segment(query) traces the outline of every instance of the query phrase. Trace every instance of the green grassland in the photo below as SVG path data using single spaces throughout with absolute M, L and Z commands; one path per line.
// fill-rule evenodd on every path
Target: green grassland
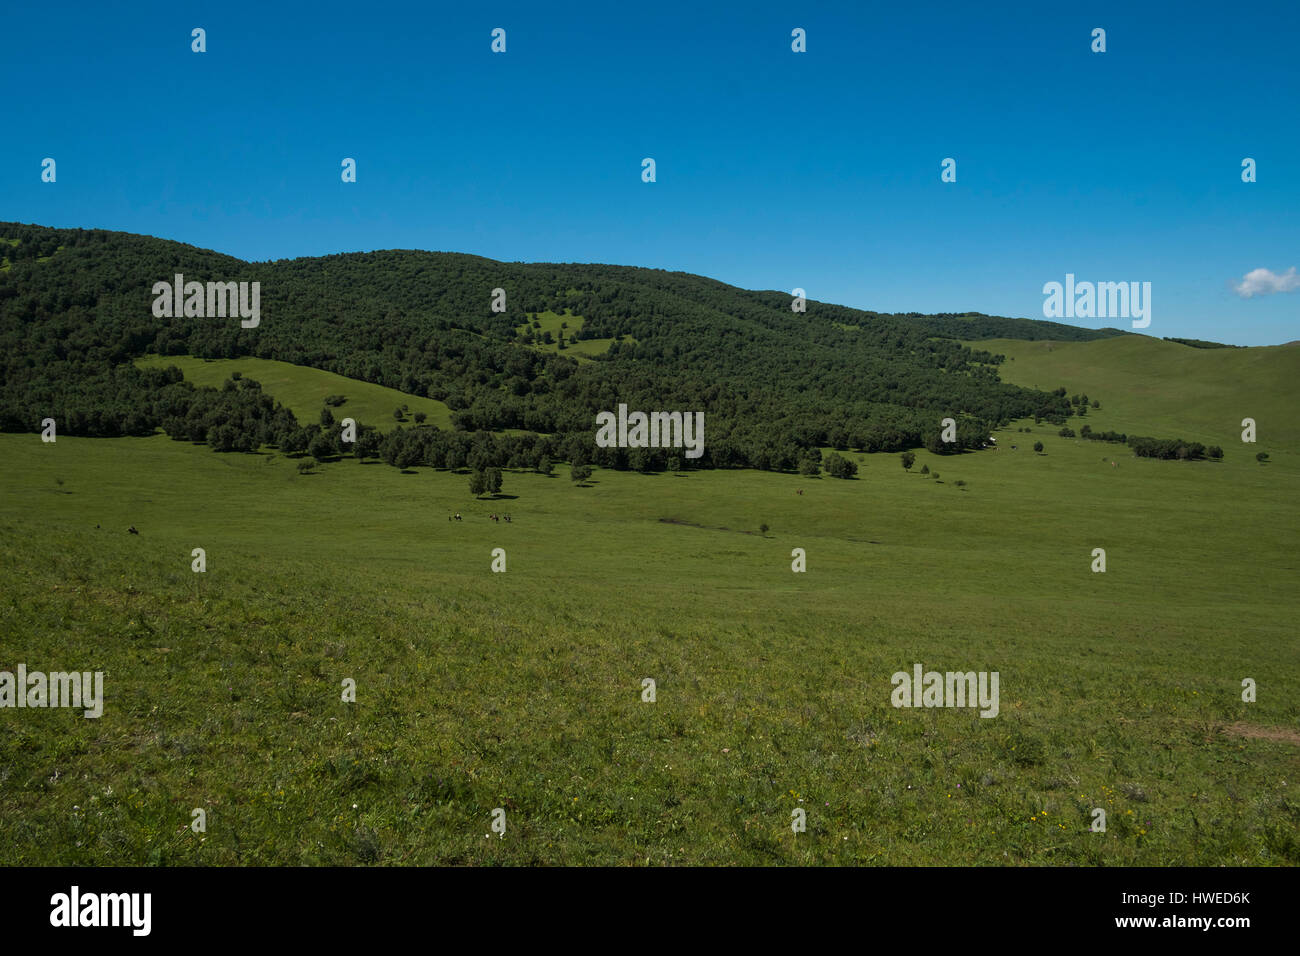
M 566 309 L 563 314 L 548 310 L 537 313 L 537 327 L 534 327 L 531 320 L 517 327 L 519 333 L 531 330 L 537 337 L 549 331 L 557 341 L 549 344 L 539 342 L 530 346 L 536 350 L 565 354 L 579 361 L 589 360 L 594 356 L 604 354 L 615 340 L 611 338 L 598 338 L 575 341 L 570 337 L 583 327 L 585 318 L 571 314 L 571 310 Z M 565 337 L 565 349 L 559 349 L 558 337 L 562 331 Z
M 1090 408 L 1088 417 L 1070 421 L 1075 431 L 1085 421 L 1095 429 L 1164 438 L 1179 438 L 1221 445 L 1230 456 L 1235 450 L 1268 451 L 1273 459 L 1284 455 L 1293 466 L 1300 464 L 1292 455 L 1300 448 L 1300 415 L 1296 414 L 1300 374 L 1300 345 L 1242 349 L 1200 349 L 1136 334 L 1088 342 L 1063 343 L 1042 341 L 990 340 L 965 344 L 1008 356 L 998 375 L 1012 384 L 1049 389 L 1064 386 L 1070 394 L 1085 392 L 1102 403 L 1102 416 Z M 1242 445 L 1242 418 L 1254 418 L 1258 436 L 1255 446 Z
M 557 475 L 507 472 L 501 500 L 471 498 L 465 475 L 340 460 L 304 477 L 286 456 L 222 454 L 162 437 L 104 440 L 0 434 L 1 668 L 105 670 L 106 712 L 96 721 L 67 710 L 0 710 L 0 864 L 683 864 L 1294 865 L 1300 862 L 1300 635 L 1296 629 L 1297 435 L 1278 417 L 1300 397 L 1285 350 L 1195 350 L 1160 342 L 1130 359 L 1088 357 L 1118 340 L 1041 349 L 1044 343 L 981 343 L 1009 355 L 1006 377 L 1085 391 L 1102 402 L 1087 423 L 1223 444 L 1223 462 L 1137 460 L 1123 446 L 1056 438 L 1056 428 L 1019 421 L 1001 433 L 1001 450 L 941 458 L 921 451 L 910 474 L 895 455 L 862 455 L 856 481 L 739 471 L 645 475 L 597 470 L 588 488 Z M 972 709 L 893 709 L 890 676 L 919 662 L 928 670 L 999 671 L 1001 714 L 981 720 Z M 1179 389 L 1174 348 L 1191 354 L 1206 385 Z M 1242 447 L 1235 422 L 1253 413 L 1262 443 Z M 1107 809 L 1107 833 L 1089 833 L 1092 807 Z M 207 834 L 189 831 L 192 808 L 207 809 Z M 488 829 L 495 807 L 508 813 L 504 838 Z M 1089 571 L 1095 547 L 1107 549 L 1107 573 Z M 791 573 L 794 547 L 807 549 L 807 573 Z M 790 831 L 794 808 L 807 809 L 807 833 Z M 343 679 L 357 680 L 357 703 L 340 701 Z M 193 548 L 206 549 L 207 573 L 191 572 Z M 1258 702 L 1240 700 L 1245 677 L 1258 681 Z M 506 549 L 507 572 L 491 572 L 492 549 Z M 640 700 L 645 677 L 657 681 L 657 702 Z M 282 401 L 266 373 L 246 370 Z
M 186 356 L 162 356 L 150 355 L 136 361 L 140 367 L 179 367 L 186 380 L 196 385 L 220 388 L 234 371 L 261 383 L 265 392 L 290 409 L 302 424 L 318 422 L 326 396 L 340 394 L 347 398 L 346 404 L 331 409 L 337 418 L 351 417 L 358 422 L 386 431 L 396 427 L 395 408 L 408 407 L 407 423 L 419 411 L 428 415 L 427 423 L 446 429 L 450 428 L 450 410 L 445 403 L 425 397 L 410 395 L 394 389 L 349 378 L 330 372 L 283 362 L 249 357 L 233 359 L 205 359 Z

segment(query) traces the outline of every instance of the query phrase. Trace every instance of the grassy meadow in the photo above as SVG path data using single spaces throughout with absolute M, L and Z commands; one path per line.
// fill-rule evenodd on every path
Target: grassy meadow
M 604 354 L 615 340 L 611 338 L 597 338 L 574 341 L 571 336 L 583 328 L 586 318 L 572 314 L 567 308 L 562 314 L 547 310 L 537 313 L 536 326 L 530 321 L 517 327 L 517 331 L 521 333 L 530 330 L 538 337 L 549 331 L 555 340 L 550 344 L 538 342 L 530 346 L 533 350 L 566 355 L 580 361 L 589 361 L 594 356 Z M 559 349 L 558 337 L 563 332 L 565 339 L 565 349 Z M 629 336 L 626 341 L 636 342 Z
M 895 455 L 851 455 L 861 467 L 854 481 L 743 471 L 645 475 L 597 470 L 589 487 L 575 486 L 563 465 L 551 476 L 506 471 L 502 499 L 473 499 L 465 475 L 339 460 L 302 476 L 287 456 L 223 454 L 163 437 L 105 440 L 0 434 L 1 669 L 105 671 L 105 712 L 97 721 L 70 710 L 0 710 L 0 864 L 677 864 L 1294 865 L 1300 862 L 1300 640 L 1296 602 L 1300 435 L 1284 416 L 1297 407 L 1300 349 L 1202 351 L 1142 338 L 1085 343 L 997 342 L 1008 381 L 1085 391 L 1103 406 L 1071 424 L 1223 444 L 1222 463 L 1136 460 L 1124 446 L 1058 438 L 1056 428 L 1022 421 L 1000 431 L 1001 450 L 941 458 L 920 451 L 910 474 Z M 999 671 L 1000 715 L 982 720 L 973 709 L 894 709 L 890 676 L 919 662 L 928 670 Z M 253 364 L 239 359 L 268 392 L 313 421 L 320 402 Z M 1259 422 L 1260 444 L 1243 447 L 1238 422 L 1249 414 Z M 1107 810 L 1107 832 L 1089 832 L 1093 807 Z M 207 810 L 207 833 L 190 831 L 192 808 Z M 191 572 L 192 548 L 206 549 L 207 573 Z M 807 573 L 791 572 L 792 548 L 806 549 Z M 506 835 L 489 832 L 496 807 L 506 809 Z M 791 832 L 793 809 L 807 810 L 807 833 Z M 1257 680 L 1258 701 L 1242 702 L 1241 681 Z M 493 548 L 506 550 L 507 572 L 491 572 Z M 356 680 L 357 703 L 340 700 L 343 679 Z M 1106 549 L 1107 573 L 1090 571 L 1096 547 Z M 642 702 L 642 678 L 656 681 L 657 701 Z M 361 383 L 333 390 L 362 405 Z
M 235 372 L 262 383 L 263 391 L 291 410 L 302 424 L 318 422 L 326 396 L 340 394 L 348 398 L 344 404 L 331 409 L 337 419 L 352 417 L 355 421 L 386 431 L 397 426 L 394 410 L 404 406 L 409 410 L 405 422 L 410 427 L 415 413 L 425 412 L 428 424 L 448 430 L 451 426 L 451 409 L 443 402 L 343 376 L 330 372 L 280 361 L 248 357 L 232 359 L 205 359 L 186 356 L 166 356 L 150 355 L 135 361 L 142 368 L 177 366 L 186 380 L 196 385 L 219 388 Z

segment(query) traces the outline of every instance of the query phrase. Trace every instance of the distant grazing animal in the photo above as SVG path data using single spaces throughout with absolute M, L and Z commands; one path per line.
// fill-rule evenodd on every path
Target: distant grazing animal
M 460 513 L 455 513 L 454 518 L 455 521 L 461 521 L 462 517 Z
M 508 523 L 512 520 L 510 515 L 506 514 L 505 516 L 504 514 L 504 520 Z
M 128 527 L 128 533 L 137 535 L 139 534 L 138 530 L 133 526 Z
M 796 493 L 801 496 L 802 496 L 804 492 L 803 489 L 798 489 Z

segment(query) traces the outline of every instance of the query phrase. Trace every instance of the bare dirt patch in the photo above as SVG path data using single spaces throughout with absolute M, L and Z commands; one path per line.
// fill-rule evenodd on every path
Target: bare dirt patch
M 1300 747 L 1300 731 L 1288 728 L 1257 726 L 1240 721 L 1223 727 L 1224 732 L 1228 734 L 1251 739 L 1258 739 L 1289 743 Z

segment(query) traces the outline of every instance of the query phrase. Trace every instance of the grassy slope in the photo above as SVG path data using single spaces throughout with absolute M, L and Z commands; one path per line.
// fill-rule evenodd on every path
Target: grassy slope
M 563 315 L 547 310 L 537 314 L 538 327 L 534 329 L 531 320 L 517 327 L 519 332 L 530 330 L 536 335 L 542 335 L 549 330 L 556 339 L 552 344 L 538 343 L 531 346 L 535 350 L 567 355 L 580 361 L 589 360 L 593 356 L 606 353 L 615 339 L 611 338 L 601 338 L 573 341 L 570 337 L 584 326 L 584 317 L 572 315 L 571 310 L 566 309 Z M 558 337 L 561 332 L 565 333 L 566 347 L 563 351 L 559 349 Z M 568 328 L 562 328 L 562 323 L 567 323 Z M 628 341 L 635 341 L 629 336 Z
M 903 472 L 896 456 L 866 456 L 857 482 L 742 472 L 647 476 L 598 472 L 593 488 L 575 488 L 566 476 L 506 475 L 507 501 L 472 501 L 463 476 L 340 462 L 301 478 L 286 457 L 223 455 L 163 438 L 104 441 L 0 434 L 0 561 L 8 570 L 0 620 L 0 667 L 106 669 L 107 713 L 97 722 L 63 711 L 0 710 L 0 862 L 205 863 L 1281 863 L 1298 863 L 1300 682 L 1294 589 L 1296 444 L 1270 444 L 1278 464 L 1262 468 L 1227 443 L 1224 463 L 1137 461 L 1117 447 L 1060 439 L 1038 426 L 1047 454 L 1009 451 L 917 460 L 942 472 L 942 483 Z M 961 710 L 894 710 L 889 675 L 915 662 L 940 670 L 999 670 L 1002 714 L 990 721 Z M 1078 383 L 1103 404 L 1093 428 L 1133 428 L 1118 374 L 1109 384 Z M 507 837 L 484 839 L 494 806 L 508 809 Z M 1192 424 L 1215 419 L 1205 402 L 1174 403 Z M 194 806 L 210 811 L 206 839 L 184 830 Z M 1108 808 L 1109 832 L 1086 833 L 1093 806 Z M 1201 437 L 1161 414 L 1150 431 Z M 1108 574 L 1089 573 L 1092 547 L 1108 549 Z M 808 834 L 790 833 L 790 810 L 808 808 Z M 790 549 L 807 548 L 809 573 L 791 574 Z M 343 677 L 358 680 L 359 704 L 338 701 Z M 1241 678 L 1259 680 L 1259 702 L 1240 702 Z M 190 572 L 191 548 L 207 548 L 208 573 Z M 658 680 L 658 703 L 640 703 L 640 680 Z M 493 547 L 507 549 L 508 573 L 488 571 Z M 1295 405 L 1297 384 L 1282 377 L 1278 406 Z M 515 522 L 488 523 L 486 512 L 504 510 Z M 769 523 L 769 537 L 739 532 Z
M 1258 441 L 1249 451 L 1291 454 L 1300 446 L 1300 416 L 1295 415 L 1300 369 L 1300 345 L 1242 349 L 1200 349 L 1137 335 L 1080 343 L 1035 342 L 999 340 L 965 343 L 1008 356 L 998 373 L 1013 384 L 1050 389 L 1064 385 L 1070 393 L 1085 392 L 1102 403 L 1107 429 L 1157 437 L 1178 437 L 1221 445 L 1228 454 L 1242 447 L 1240 422 L 1247 416 L 1257 420 Z M 1087 418 L 1070 423 L 1075 428 L 1085 420 L 1099 429 L 1092 409 Z
M 408 407 L 407 424 L 411 424 L 415 413 L 422 411 L 428 415 L 427 423 L 446 429 L 450 428 L 450 409 L 442 402 L 338 375 L 334 373 L 278 361 L 247 357 L 235 359 L 208 360 L 186 356 L 149 356 L 136 361 L 142 367 L 178 366 L 187 380 L 197 385 L 218 387 L 236 371 L 261 383 L 264 391 L 289 408 L 303 424 L 318 422 L 327 395 L 342 394 L 348 399 L 344 405 L 330 409 L 338 420 L 347 417 L 386 431 L 399 424 L 393 416 L 394 409 L 404 405 Z

